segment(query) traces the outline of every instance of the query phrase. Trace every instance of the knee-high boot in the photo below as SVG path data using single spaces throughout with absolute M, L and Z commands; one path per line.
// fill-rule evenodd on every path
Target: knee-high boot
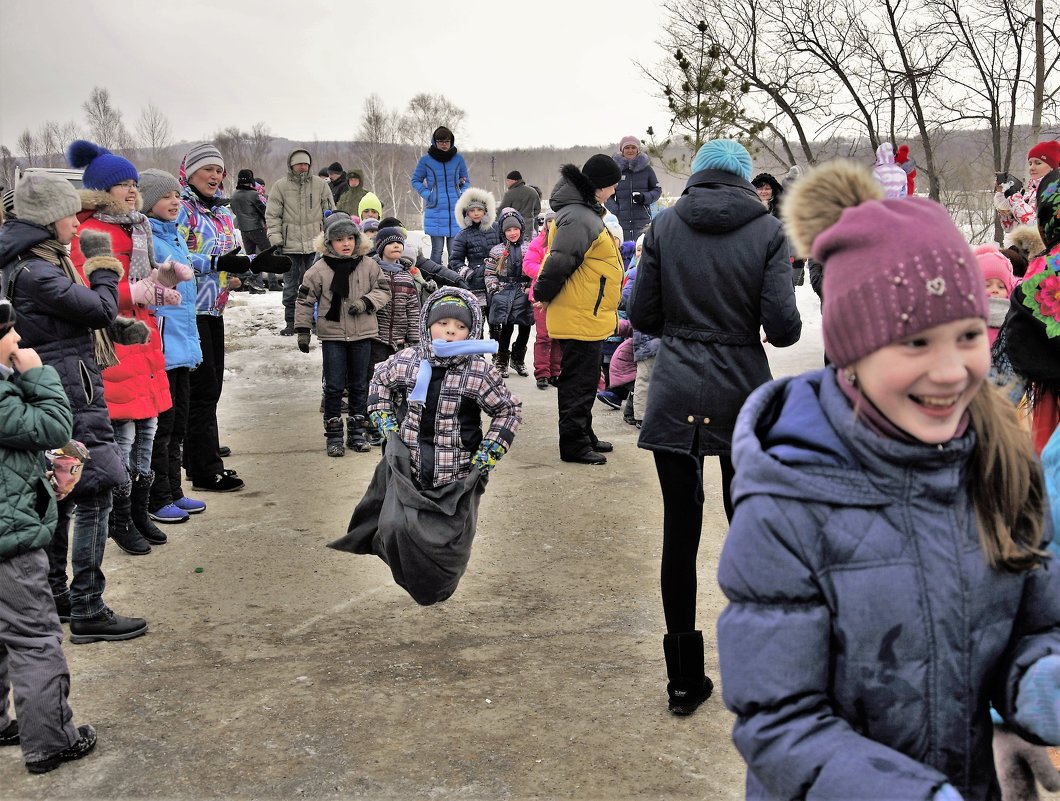
M 108 521 L 108 532 L 110 537 L 122 550 L 131 555 L 148 555 L 151 551 L 151 547 L 133 524 L 131 518 L 131 498 L 132 482 L 127 482 L 113 488 L 113 502 L 111 511 Z

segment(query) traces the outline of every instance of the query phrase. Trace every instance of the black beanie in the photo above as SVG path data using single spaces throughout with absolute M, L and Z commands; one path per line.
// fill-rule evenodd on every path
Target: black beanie
M 517 181 L 523 180 L 521 173 L 517 170 L 513 170 L 506 175 L 506 179 Z
M 390 216 L 379 220 L 379 228 L 386 228 L 390 227 L 401 228 L 405 227 L 401 221 L 398 218 Z
M 249 186 L 253 185 L 255 179 L 252 170 L 248 169 L 242 169 L 238 172 L 237 181 L 237 185 L 245 185 Z
M 601 189 L 616 185 L 622 178 L 621 171 L 612 157 L 598 153 L 589 158 L 582 167 L 581 171 L 595 189 Z
M 15 326 L 15 310 L 13 305 L 7 298 L 0 298 L 0 337 L 4 336 Z
M 467 305 L 464 299 L 454 295 L 446 295 L 439 298 L 431 307 L 428 313 L 427 322 L 428 328 L 436 322 L 443 319 L 449 318 L 458 320 L 464 323 L 470 331 L 473 325 L 473 316 L 471 310 Z
M 334 162 L 327 167 L 327 173 L 343 173 L 344 171 L 340 163 L 338 162 Z

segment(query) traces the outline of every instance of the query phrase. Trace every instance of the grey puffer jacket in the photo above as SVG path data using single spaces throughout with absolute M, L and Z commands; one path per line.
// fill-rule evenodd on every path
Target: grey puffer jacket
M 780 222 L 768 214 L 750 183 L 726 171 L 704 170 L 692 175 L 680 200 L 659 214 L 646 236 L 627 310 L 634 330 L 661 338 L 639 441 L 640 448 L 697 455 L 729 454 L 732 432 L 739 410 L 752 390 L 772 378 L 759 331 L 761 326 L 772 345 L 782 348 L 794 344 L 801 336 L 801 319 L 796 305 L 787 242 Z
M 734 516 L 720 560 L 719 583 L 730 603 L 718 621 L 718 647 L 725 705 L 737 715 L 732 738 L 748 765 L 747 799 L 930 799 L 944 782 L 952 784 L 966 801 L 1000 800 L 992 756 L 991 703 L 1011 724 L 1019 681 L 1032 662 L 1060 651 L 1060 570 L 1054 558 L 1032 571 L 1006 572 L 990 568 L 981 549 L 966 474 L 977 440 L 973 430 L 939 447 L 903 442 L 877 435 L 857 419 L 831 368 L 767 384 L 751 395 L 739 416 L 734 439 Z
M 329 183 L 313 173 L 312 164 L 308 173 L 298 174 L 291 168 L 290 159 L 298 152 L 304 152 L 304 148 L 298 148 L 288 155 L 288 175 L 274 183 L 270 191 L 265 214 L 265 221 L 270 245 L 279 245 L 283 254 L 308 254 L 314 252 L 316 236 L 323 231 L 323 221 L 324 211 L 334 209 L 334 202 Z

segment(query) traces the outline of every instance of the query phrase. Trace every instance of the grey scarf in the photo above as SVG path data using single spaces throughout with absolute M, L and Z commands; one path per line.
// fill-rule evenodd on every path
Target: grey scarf
M 92 217 L 102 222 L 115 225 L 126 225 L 131 227 L 132 249 L 128 271 L 128 279 L 130 283 L 134 283 L 149 276 L 152 268 L 156 267 L 151 246 L 151 227 L 148 218 L 139 211 L 131 211 L 126 214 L 118 215 L 113 215 L 97 210 Z

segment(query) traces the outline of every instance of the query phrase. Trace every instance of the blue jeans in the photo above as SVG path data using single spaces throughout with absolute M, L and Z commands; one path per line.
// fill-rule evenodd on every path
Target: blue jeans
M 368 377 L 370 373 L 371 361 L 371 340 L 366 339 L 351 342 L 326 340 L 321 342 L 323 362 L 324 397 L 324 420 L 341 417 L 341 402 L 343 390 L 348 390 L 348 407 L 350 416 L 367 416 Z
M 49 582 L 53 596 L 60 597 L 69 593 L 71 601 L 71 618 L 87 618 L 99 614 L 105 607 L 102 597 L 106 581 L 101 567 L 108 534 L 108 518 L 112 505 L 112 492 L 108 489 L 91 495 L 77 495 L 76 501 L 69 497 L 58 503 L 58 519 L 54 536 L 48 547 L 49 569 Z M 70 556 L 73 579 L 67 584 L 67 557 Z M 72 553 L 69 546 L 71 517 L 73 518 Z
M 435 262 L 443 265 L 447 263 L 442 260 L 443 245 L 447 256 L 451 253 L 451 237 L 430 235 L 431 245 L 431 252 L 430 259 Z
M 153 448 L 158 422 L 157 416 L 141 420 L 112 420 L 115 442 L 126 457 L 129 470 L 131 476 L 150 474 Z
M 284 308 L 284 317 L 286 325 L 293 327 L 295 314 L 295 305 L 298 289 L 301 284 L 306 272 L 315 260 L 316 254 L 311 253 L 307 254 L 285 254 L 292 260 L 292 267 L 283 275 L 282 304 Z

